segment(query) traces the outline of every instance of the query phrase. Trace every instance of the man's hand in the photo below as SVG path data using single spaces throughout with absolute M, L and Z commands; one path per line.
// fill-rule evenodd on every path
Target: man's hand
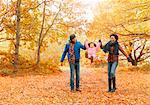
M 63 66 L 63 62 L 61 62 L 61 66 Z
M 88 42 L 88 38 L 87 40 L 86 38 L 85 43 Z

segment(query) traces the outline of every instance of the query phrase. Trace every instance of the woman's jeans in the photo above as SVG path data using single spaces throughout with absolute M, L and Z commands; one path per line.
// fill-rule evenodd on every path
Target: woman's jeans
M 115 77 L 116 67 L 117 69 L 118 63 L 119 62 L 108 62 L 108 78 L 113 79 L 111 78 Z
M 70 64 L 70 86 L 72 91 L 74 88 L 74 73 L 76 73 L 76 88 L 78 89 L 79 88 L 80 78 L 80 66 L 79 61 L 76 61 L 75 64 Z

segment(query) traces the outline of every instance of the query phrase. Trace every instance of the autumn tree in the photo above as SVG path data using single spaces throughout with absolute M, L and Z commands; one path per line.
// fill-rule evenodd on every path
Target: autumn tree
M 149 48 L 148 43 L 149 43 L 148 39 L 150 38 L 150 28 L 148 24 L 150 19 L 149 16 L 150 10 L 148 7 L 150 4 L 150 2 L 147 0 L 143 1 L 137 0 L 138 1 L 130 0 L 121 0 L 123 1 L 115 0 L 111 0 L 107 2 L 100 2 L 96 8 L 95 17 L 89 28 L 89 30 L 87 33 L 88 36 L 93 35 L 96 37 L 101 36 L 103 40 L 104 40 L 109 37 L 109 36 L 111 33 L 115 33 L 119 35 L 119 41 L 123 44 L 125 43 L 123 42 L 128 42 L 125 47 L 128 49 L 127 47 L 131 46 L 128 48 L 133 50 L 128 50 L 128 53 L 132 59 L 133 60 L 132 65 L 137 65 L 137 62 L 141 62 L 149 58 Z M 140 45 L 135 44 L 138 43 L 141 42 Z M 143 43 L 143 40 L 147 40 L 146 42 L 144 41 Z M 138 41 L 136 40 L 142 40 L 140 41 L 136 42 Z M 143 54 L 141 53 L 144 52 Z M 137 55 L 136 57 L 134 56 Z M 140 55 L 139 53 L 140 51 Z
M 37 17 L 38 13 L 39 13 L 37 9 L 35 9 L 35 5 L 39 5 L 35 2 L 37 1 L 33 2 L 28 0 L 23 0 L 20 5 L 21 8 L 20 9 L 21 14 L 19 16 L 20 19 L 18 19 L 20 24 L 19 25 L 19 31 L 18 29 L 18 22 L 16 22 L 17 17 L 16 13 L 17 3 L 16 1 L 11 1 L 7 3 L 3 3 L 1 10 L 2 10 L 1 15 L 0 13 L 1 20 L 1 24 L 2 32 L 1 30 L 2 35 L 0 39 L 1 42 L 6 42 L 9 44 L 8 53 L 10 55 L 11 55 L 16 52 L 18 52 L 18 54 L 16 55 L 21 55 L 22 57 L 22 49 L 27 48 L 33 50 L 34 50 L 35 40 L 37 36 L 36 35 L 38 31 L 39 25 L 38 27 L 39 20 Z M 18 39 L 17 41 L 15 35 L 16 33 L 17 31 L 17 39 L 19 38 L 19 45 L 18 43 Z M 12 62 L 14 65 L 13 58 L 14 57 L 11 57 L 10 62 Z M 19 50 L 15 50 L 16 48 L 16 44 L 17 43 L 17 49 Z M 18 64 L 22 64 L 20 63 L 22 62 L 18 61 Z M 18 30 L 19 32 L 19 37 L 18 36 Z M 25 60 L 26 59 L 21 59 L 23 60 Z M 35 25 L 36 23 L 36 27 Z M 20 54 L 19 53 L 20 51 Z
M 53 0 L 45 0 L 41 1 L 37 0 L 23 0 L 21 1 L 20 16 L 20 38 L 19 51 L 20 59 L 19 64 L 21 64 L 24 66 L 28 63 L 23 63 L 22 60 L 24 60 L 28 59 L 28 60 L 32 59 L 32 65 L 40 63 L 41 59 L 43 59 L 41 55 L 45 54 L 49 46 L 53 45 L 53 43 L 58 43 L 58 45 L 62 45 L 61 43 L 66 41 L 68 39 L 68 35 L 72 33 L 82 34 L 83 26 L 85 27 L 87 22 L 85 18 L 84 18 L 86 13 L 84 9 L 83 8 L 82 10 L 83 6 L 79 1 L 74 0 L 70 1 L 70 0 L 61 1 Z M 16 28 L 15 28 L 17 25 L 15 19 L 16 21 L 16 1 L 10 1 L 7 3 L 2 2 L 2 6 L 0 16 L 0 28 L 2 36 L 0 38 L 0 42 L 8 42 L 9 46 L 8 50 L 8 54 L 11 55 L 13 54 L 15 50 Z M 52 53 L 51 56 L 54 56 L 57 55 Z M 10 62 L 12 62 L 12 57 L 10 57 Z M 25 54 L 27 55 L 28 54 L 30 56 L 25 56 Z M 53 48 L 51 51 L 54 50 Z M 49 60 L 49 58 L 46 59 Z
M 132 65 L 137 66 L 139 62 L 141 62 L 147 60 L 150 56 L 150 48 L 149 44 L 146 43 L 150 43 L 146 40 L 144 39 L 135 39 L 131 41 L 125 43 L 124 46 L 126 50 L 132 61 L 132 63 L 131 61 Z
M 17 0 L 17 3 L 16 6 L 17 4 L 16 9 L 16 14 L 17 18 L 16 23 L 16 37 L 15 41 L 16 39 L 15 47 L 15 51 L 14 64 L 17 71 L 18 62 L 19 56 L 19 52 L 20 38 L 20 10 L 21 0 Z
M 62 1 L 64 0 L 60 1 L 52 1 L 50 2 L 46 1 L 45 0 L 42 9 L 43 7 L 43 15 L 42 13 L 43 18 L 41 24 L 41 30 L 39 36 L 38 43 L 37 60 L 36 64 L 38 64 L 40 61 L 40 53 L 42 45 L 46 45 L 49 43 L 43 43 L 47 41 L 46 38 L 51 40 L 51 42 L 53 42 L 57 41 L 61 38 L 62 38 L 61 41 L 64 37 L 68 37 L 67 33 L 68 33 L 69 29 L 70 31 L 71 29 L 73 34 L 73 29 L 78 28 L 76 29 L 76 33 L 79 30 L 83 30 L 80 28 L 77 27 L 79 27 L 86 23 L 85 19 L 81 17 L 83 17 L 85 13 L 81 10 L 81 6 L 82 7 L 80 3 L 73 0 L 74 1 L 68 1 L 70 0 Z

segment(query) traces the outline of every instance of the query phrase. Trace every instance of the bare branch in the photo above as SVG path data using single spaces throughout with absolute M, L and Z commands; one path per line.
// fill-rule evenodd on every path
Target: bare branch
M 34 7 L 28 9 L 28 11 L 34 9 L 38 8 L 40 6 L 45 2 L 51 2 L 49 1 L 43 1 Z
M 137 60 L 136 55 L 136 51 L 142 46 L 137 47 L 134 51 L 134 56 L 135 60 Z
M 146 41 L 145 39 L 144 44 L 142 48 L 138 57 L 137 56 L 137 60 L 141 58 L 142 54 L 146 44 L 147 40 Z
M 0 38 L 0 42 L 3 42 L 9 40 L 15 40 L 15 38 Z
M 149 58 L 150 58 L 150 55 L 142 59 L 138 60 L 138 62 L 144 61 L 145 60 Z
M 53 25 L 55 21 L 61 10 L 61 8 L 62 4 L 60 3 L 58 12 L 56 14 L 54 17 L 54 20 L 53 18 L 52 22 L 48 27 L 48 28 L 45 33 L 44 32 L 42 39 L 41 37 L 41 42 L 40 42 L 42 45 L 42 42 L 45 37 L 50 29 Z
M 130 31 L 122 24 L 121 25 L 125 30 L 126 31 L 132 34 L 134 33 Z

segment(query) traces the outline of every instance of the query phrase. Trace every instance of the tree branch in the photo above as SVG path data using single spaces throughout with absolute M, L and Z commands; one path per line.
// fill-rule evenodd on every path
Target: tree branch
M 145 60 L 149 58 L 150 56 L 150 55 L 142 59 L 138 60 L 138 62 L 144 61 Z
M 146 41 L 145 39 L 144 44 L 142 48 L 138 57 L 137 56 L 137 60 L 141 58 L 142 54 L 146 44 L 147 40 Z
M 59 13 L 61 10 L 61 6 L 62 6 L 60 2 L 58 13 L 57 11 L 56 15 L 54 16 L 54 20 L 53 18 L 52 22 L 48 27 L 48 28 L 45 33 L 44 33 L 42 38 L 41 39 L 40 43 L 42 44 L 42 42 L 45 37 L 50 29 L 53 25 L 56 19 L 59 14 Z M 62 1 L 63 1 L 64 0 L 62 0 Z
M 122 24 L 121 25 L 125 30 L 126 31 L 132 34 L 134 33 L 130 31 Z
M 136 54 L 136 51 L 142 46 L 137 47 L 134 51 L 134 57 L 137 62 Z

